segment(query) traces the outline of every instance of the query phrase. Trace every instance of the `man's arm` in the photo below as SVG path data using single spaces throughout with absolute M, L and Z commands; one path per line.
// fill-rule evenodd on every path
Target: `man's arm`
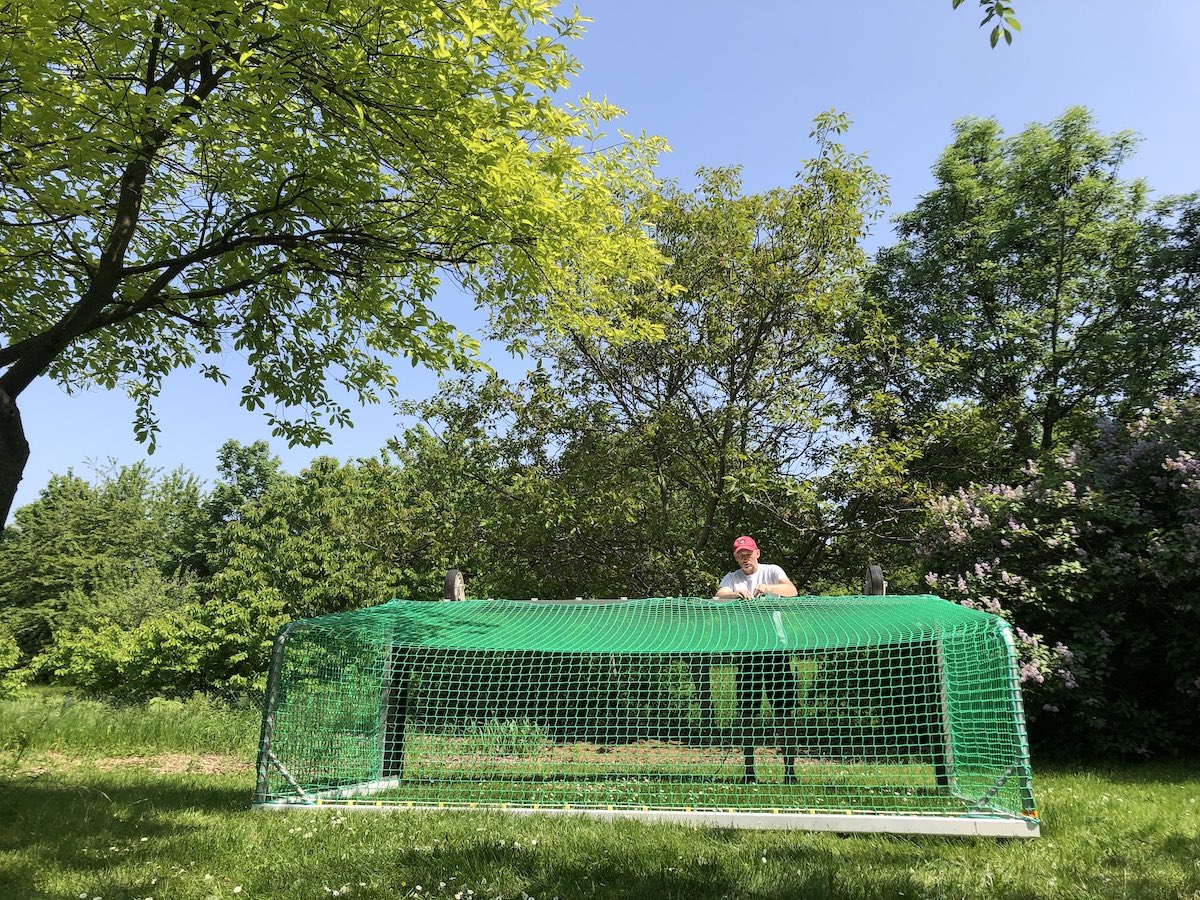
M 735 573 L 730 573 L 722 579 L 715 595 L 714 599 L 733 599 L 737 598 L 750 599 L 750 596 L 746 588 L 734 588 L 733 583 Z
M 798 594 L 798 590 L 792 581 L 784 574 L 781 568 L 779 571 L 779 582 L 771 584 L 761 584 L 757 587 L 755 592 L 756 596 L 776 596 L 785 598 L 796 597 Z

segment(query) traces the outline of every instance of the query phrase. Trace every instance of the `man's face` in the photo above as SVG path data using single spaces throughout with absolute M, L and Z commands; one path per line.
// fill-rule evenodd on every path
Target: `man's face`
M 758 566 L 760 551 L 756 549 L 744 548 L 734 551 L 734 558 L 738 565 L 745 574 L 749 575 L 754 573 Z

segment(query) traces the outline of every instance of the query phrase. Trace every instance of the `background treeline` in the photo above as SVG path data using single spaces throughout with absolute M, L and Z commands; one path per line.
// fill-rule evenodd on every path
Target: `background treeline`
M 709 595 L 728 566 L 730 538 L 749 531 L 806 593 L 856 593 L 866 563 L 883 564 L 893 593 L 930 592 L 1006 616 L 1017 628 L 1035 748 L 1065 754 L 1143 755 L 1193 753 L 1200 738 L 1200 396 L 1195 369 L 1200 342 L 1200 199 L 1195 195 L 1151 201 L 1147 185 L 1121 176 L 1135 138 L 1099 133 L 1084 109 L 1006 138 L 992 120 L 965 119 L 934 167 L 936 186 L 896 220 L 896 242 L 869 256 L 863 249 L 885 201 L 886 181 L 837 140 L 846 122 L 831 114 L 816 121 L 817 151 L 788 187 L 746 195 L 737 169 L 701 170 L 695 191 L 672 187 L 630 202 L 671 262 L 667 283 L 631 288 L 640 313 L 662 327 L 662 340 L 609 342 L 569 330 L 545 334 L 512 317 L 495 322 L 495 334 L 527 352 L 531 371 L 517 383 L 486 375 L 446 381 L 437 397 L 401 407 L 416 422 L 368 461 L 318 460 L 300 474 L 283 473 L 265 444 L 225 444 L 211 489 L 187 473 L 114 465 L 91 480 L 58 475 L 0 537 L 0 674 L 61 682 L 98 695 L 135 699 L 202 692 L 241 697 L 262 687 L 270 638 L 284 621 L 405 597 L 437 598 L 445 568 L 463 568 L 472 597 Z

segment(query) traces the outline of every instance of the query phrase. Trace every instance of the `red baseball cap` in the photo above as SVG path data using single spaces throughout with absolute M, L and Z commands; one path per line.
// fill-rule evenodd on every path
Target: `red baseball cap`
M 733 543 L 733 551 L 736 552 L 743 549 L 748 549 L 755 552 L 759 549 L 753 538 L 748 536 L 742 536 L 735 539 Z

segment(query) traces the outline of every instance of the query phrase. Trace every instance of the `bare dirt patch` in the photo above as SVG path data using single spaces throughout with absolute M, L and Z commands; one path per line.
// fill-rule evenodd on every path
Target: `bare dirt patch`
M 211 775 L 240 774 L 248 772 L 253 768 L 250 762 L 237 757 L 215 754 L 160 754 L 97 758 L 74 756 L 58 751 L 41 751 L 18 758 L 12 753 L 0 755 L 0 764 L 9 763 L 19 774 L 36 776 L 54 772 L 67 772 L 89 767 L 105 771 L 128 769 L 142 769 L 158 774 L 173 775 L 188 774 Z
M 144 768 L 159 774 L 201 774 L 208 775 L 237 774 L 250 771 L 251 767 L 249 762 L 233 757 L 211 754 L 198 755 L 182 754 L 158 754 L 149 756 L 107 757 L 96 760 L 95 767 L 104 770 L 112 770 L 122 768 Z
M 459 754 L 422 748 L 425 752 L 417 757 L 418 765 L 442 771 L 479 770 L 508 770 L 626 772 L 634 776 L 656 771 L 691 772 L 713 772 L 728 767 L 739 772 L 742 764 L 741 747 L 713 745 L 686 745 L 657 740 L 647 740 L 626 744 L 598 744 L 584 741 L 555 745 L 548 744 L 532 755 L 509 755 L 482 753 Z M 777 761 L 778 751 L 773 747 L 759 747 L 757 752 L 760 765 L 772 765 Z

